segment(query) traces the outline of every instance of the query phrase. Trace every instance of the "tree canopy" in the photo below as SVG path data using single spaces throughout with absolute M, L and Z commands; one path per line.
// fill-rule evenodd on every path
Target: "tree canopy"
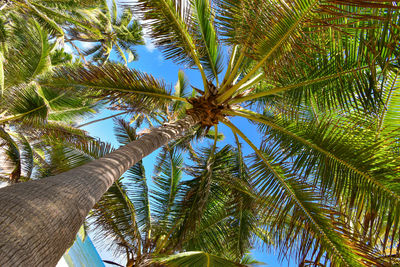
M 50 72 L 44 69 L 52 63 L 50 37 L 39 38 L 39 57 L 33 56 L 35 49 L 28 52 L 38 67 L 21 72 L 25 65 L 15 60 L 18 75 L 8 75 L 9 65 L 3 64 L 3 101 L 16 88 L 14 99 L 26 89 L 33 94 L 15 102 L 15 109 L 5 108 L 1 122 L 42 121 L 69 99 L 68 94 L 81 96 L 80 100 L 89 105 L 100 105 L 129 113 L 138 126 L 144 121 L 148 128 L 173 123 L 189 116 L 197 119 L 196 125 L 163 147 L 157 165 L 152 198 L 149 194 L 141 161 L 131 167 L 122 180 L 118 180 L 97 204 L 92 215 L 104 231 L 115 238 L 117 247 L 126 251 L 129 260 L 141 264 L 158 263 L 170 266 L 204 266 L 203 261 L 218 266 L 229 266 L 228 261 L 247 265 L 245 254 L 257 241 L 280 250 L 283 256 L 292 255 L 301 266 L 329 264 L 333 266 L 385 266 L 398 262 L 400 245 L 399 116 L 399 10 L 397 2 L 334 1 L 304 0 L 296 1 L 254 0 L 139 0 L 124 4 L 125 11 L 118 18 L 116 8 L 105 7 L 94 16 L 108 29 L 102 32 L 90 24 L 73 21 L 72 15 L 85 20 L 76 12 L 48 18 L 58 7 L 46 7 L 47 1 L 26 5 L 17 1 L 11 3 L 32 16 L 32 28 L 42 37 L 46 32 L 58 39 L 65 32 L 57 23 L 74 24 L 65 31 L 78 41 L 97 41 L 98 45 L 80 56 L 94 54 L 93 61 L 82 64 L 54 64 Z M 132 20 L 131 11 L 138 16 L 156 46 L 165 56 L 186 68 L 197 69 L 203 84 L 202 88 L 194 88 L 181 72 L 175 87 L 147 73 L 108 60 L 111 48 L 115 46 L 125 65 L 133 57 L 132 46 L 141 43 L 141 38 L 129 42 L 141 28 Z M 61 147 L 61 155 L 71 163 L 65 170 L 106 154 L 111 148 L 92 141 L 79 140 L 72 148 L 68 144 Z M 261 145 L 257 146 L 240 126 L 232 123 L 232 116 L 248 119 L 258 131 Z M 236 138 L 236 143 L 218 148 L 218 124 L 226 125 Z M 118 139 L 124 144 L 137 138 L 137 133 L 126 122 L 118 121 Z M 198 141 L 210 134 L 211 127 L 214 140 L 212 147 L 197 145 Z M 243 155 L 241 140 L 254 151 L 249 155 Z M 1 138 L 8 141 L 8 155 L 16 151 L 8 137 Z M 183 169 L 191 176 L 189 180 L 180 179 Z M 12 51 L 2 49 L 3 63 Z M 22 81 L 24 86 L 16 85 L 15 77 Z M 112 39 L 103 40 L 100 36 L 107 35 Z M 111 17 L 107 24 L 101 21 Z

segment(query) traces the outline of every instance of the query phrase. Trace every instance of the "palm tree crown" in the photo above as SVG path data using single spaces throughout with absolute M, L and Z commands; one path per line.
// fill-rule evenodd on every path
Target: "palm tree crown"
M 296 256 L 298 263 L 319 265 L 324 261 L 336 266 L 363 266 L 391 264 L 399 251 L 400 190 L 398 173 L 399 167 L 398 112 L 399 94 L 397 78 L 399 67 L 398 57 L 399 13 L 397 4 L 390 2 L 371 2 L 303 0 L 298 1 L 219 0 L 211 2 L 207 0 L 182 1 L 176 0 L 137 0 L 132 6 L 140 15 L 154 42 L 167 58 L 199 70 L 204 88 L 195 88 L 191 97 L 185 96 L 151 75 L 116 64 L 107 64 L 103 66 L 61 67 L 39 82 L 42 86 L 89 92 L 119 109 L 160 118 L 176 119 L 163 113 L 167 107 L 182 102 L 177 123 L 181 129 L 186 125 L 204 130 L 215 126 L 215 137 L 219 123 L 225 124 L 237 139 L 242 138 L 255 152 L 248 159 L 250 189 L 261 203 L 260 232 L 265 234 L 273 245 Z M 212 162 L 203 162 L 207 158 L 215 159 L 218 152 L 214 145 L 209 154 L 202 155 L 204 176 L 191 185 L 194 189 L 188 197 L 192 201 L 182 219 L 191 226 L 203 216 L 204 208 L 212 204 L 213 176 L 206 174 Z M 231 122 L 231 117 L 242 117 L 248 119 L 258 127 L 262 141 L 259 148 L 237 127 Z M 229 48 L 229 58 L 224 70 L 223 44 Z M 184 237 L 190 236 L 194 229 L 184 229 L 178 233 Z M 184 247 L 178 241 L 177 247 Z M 173 128 L 174 122 L 168 121 Z

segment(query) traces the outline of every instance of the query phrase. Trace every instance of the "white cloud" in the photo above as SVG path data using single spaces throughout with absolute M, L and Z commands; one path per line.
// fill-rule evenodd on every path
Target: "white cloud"
M 94 47 L 95 43 L 93 42 L 80 42 L 80 46 L 84 49 L 89 49 Z
M 70 54 L 72 54 L 73 50 L 72 46 L 70 44 L 64 43 L 64 46 L 63 47 L 65 52 L 66 52 Z
M 145 44 L 145 46 L 148 52 L 149 51 L 151 53 L 155 50 L 155 46 L 152 42 L 150 38 L 145 36 L 144 38 Z

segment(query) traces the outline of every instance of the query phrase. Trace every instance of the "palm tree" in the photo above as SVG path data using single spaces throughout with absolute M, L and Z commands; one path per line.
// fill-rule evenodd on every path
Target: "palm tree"
M 188 103 L 185 116 L 181 120 L 169 122 L 106 156 L 64 173 L 45 179 L 14 185 L 0 190 L 1 216 L 0 263 L 5 266 L 23 265 L 28 262 L 35 265 L 54 265 L 72 241 L 87 213 L 114 182 L 126 171 L 154 150 L 178 138 L 185 132 L 197 126 L 204 128 L 225 124 L 237 138 L 241 137 L 254 151 L 250 165 L 251 184 L 264 202 L 263 230 L 270 235 L 275 246 L 296 256 L 299 262 L 318 265 L 322 259 L 332 265 L 347 266 L 380 265 L 384 264 L 373 243 L 349 230 L 345 219 L 374 213 L 365 227 L 385 234 L 395 248 L 399 243 L 400 188 L 398 183 L 399 157 L 399 138 L 384 125 L 397 118 L 398 96 L 397 88 L 399 12 L 396 4 L 389 2 L 374 3 L 347 1 L 326 2 L 317 0 L 290 1 L 219 0 L 211 4 L 208 0 L 184 1 L 172 1 L 138 0 L 135 6 L 151 29 L 152 38 L 166 57 L 199 70 L 204 86 L 191 98 L 175 96 L 166 84 L 147 74 L 113 64 L 103 66 L 65 67 L 55 70 L 51 78 L 40 84 L 53 88 L 82 89 L 95 93 L 121 109 L 143 112 L 162 109 L 168 103 L 181 102 Z M 261 147 L 257 147 L 228 117 L 244 117 L 257 124 L 262 137 Z M 230 50 L 228 64 L 222 76 L 222 50 L 217 33 Z M 197 197 L 194 204 L 202 205 L 201 198 Z
M 118 16 L 116 0 L 112 0 L 112 4 L 111 13 L 106 1 L 104 1 L 103 6 L 104 8 L 97 14 L 96 18 L 91 24 L 88 30 L 80 28 L 78 24 L 77 27 L 70 27 L 68 30 L 69 35 L 68 40 L 71 44 L 72 41 L 77 41 L 93 43 L 93 47 L 87 49 L 82 52 L 85 56 L 91 56 L 94 61 L 104 64 L 108 61 L 112 50 L 116 52 L 119 58 L 126 64 L 134 60 L 137 60 L 137 55 L 134 48 L 135 46 L 144 44 L 142 36 L 142 29 L 138 21 L 134 19 L 131 9 L 124 9 L 121 16 Z M 101 36 L 97 35 L 100 31 Z M 98 29 L 95 31 L 92 29 Z
M 149 191 L 142 161 L 130 168 L 123 178 L 116 181 L 96 205 L 89 215 L 90 226 L 94 226 L 100 240 L 107 236 L 113 240 L 108 249 L 113 249 L 116 255 L 125 254 L 128 266 L 148 266 L 152 264 L 162 262 L 167 265 L 173 265 L 183 261 L 203 266 L 208 257 L 213 261 L 230 266 L 238 266 L 250 246 L 254 231 L 257 227 L 255 217 L 257 211 L 255 197 L 251 192 L 245 165 L 241 153 L 228 146 L 218 150 L 216 146 L 216 138 L 211 148 L 203 148 L 200 154 L 193 157 L 195 166 L 183 166 L 183 147 L 177 144 L 165 148 L 159 155 L 156 166 L 157 171 L 154 180 L 155 186 Z M 67 164 L 66 168 L 76 167 L 96 158 L 106 155 L 113 150 L 110 145 L 93 141 L 86 144 L 60 146 L 61 153 L 54 151 L 55 156 L 51 165 L 59 167 Z M 115 131 L 119 142 L 126 144 L 138 138 L 135 129 L 123 120 L 119 119 L 116 123 Z M 192 209 L 187 208 L 197 204 L 200 196 L 204 200 L 202 208 Z M 186 169 L 193 178 L 189 180 L 182 180 L 182 172 Z M 210 190 L 203 189 L 210 186 Z
M 14 0 L 10 1 L 6 1 L 2 6 L 1 13 L 7 15 L 12 14 L 17 14 L 20 16 L 26 15 L 34 19 L 50 34 L 61 39 L 65 34 L 63 27 L 70 24 L 87 29 L 88 22 L 93 18 L 88 15 L 102 3 L 102 1 L 96 0 L 61 1 L 37 0 L 29 0 L 25 1 L 19 0 Z
M 89 138 L 84 131 L 72 128 L 71 124 L 75 119 L 94 112 L 96 108 L 95 100 L 86 99 L 82 95 L 78 95 L 40 86 L 35 80 L 57 66 L 71 64 L 72 56 L 57 48 L 54 42 L 49 41 L 48 33 L 34 20 L 26 20 L 11 14 L 13 23 L 6 26 L 3 43 L 4 51 L 4 75 L 2 95 L 0 102 L 0 136 L 2 152 L 1 178 L 11 183 L 27 180 L 31 178 L 35 166 L 45 162 L 43 150 L 47 141 L 64 138 L 70 142 L 81 140 L 85 140 Z
M 132 19 L 132 13 L 127 9 L 119 19 L 117 15 L 117 8 L 114 0 L 111 14 L 106 0 L 61 1 L 49 1 L 45 0 L 35 1 L 22 1 L 18 0 L 6 2 L 3 6 L 2 12 L 5 16 L 5 21 L 10 20 L 13 16 L 33 18 L 45 30 L 60 43 L 67 42 L 74 48 L 79 56 L 86 62 L 85 56 L 94 54 L 94 59 L 98 61 L 100 60 L 107 61 L 112 49 L 116 47 L 116 52 L 124 59 L 126 63 L 136 59 L 135 46 L 143 43 L 141 29 L 140 25 L 137 21 Z M 94 47 L 83 52 L 73 41 L 91 42 L 96 43 Z M 124 53 L 127 53 L 128 59 L 126 58 Z

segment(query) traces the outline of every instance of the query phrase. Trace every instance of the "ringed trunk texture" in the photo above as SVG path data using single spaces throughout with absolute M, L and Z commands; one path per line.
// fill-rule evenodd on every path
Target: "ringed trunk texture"
M 113 183 L 117 179 L 129 168 L 146 156 L 168 142 L 178 137 L 186 130 L 199 123 L 201 117 L 196 114 L 192 114 L 176 122 L 164 125 L 151 131 L 151 132 L 106 156 L 79 167 L 58 175 L 39 180 L 16 184 L 0 189 L 0 266 L 5 267 L 28 266 L 55 266 L 64 253 L 73 243 L 78 231 L 89 211 Z

